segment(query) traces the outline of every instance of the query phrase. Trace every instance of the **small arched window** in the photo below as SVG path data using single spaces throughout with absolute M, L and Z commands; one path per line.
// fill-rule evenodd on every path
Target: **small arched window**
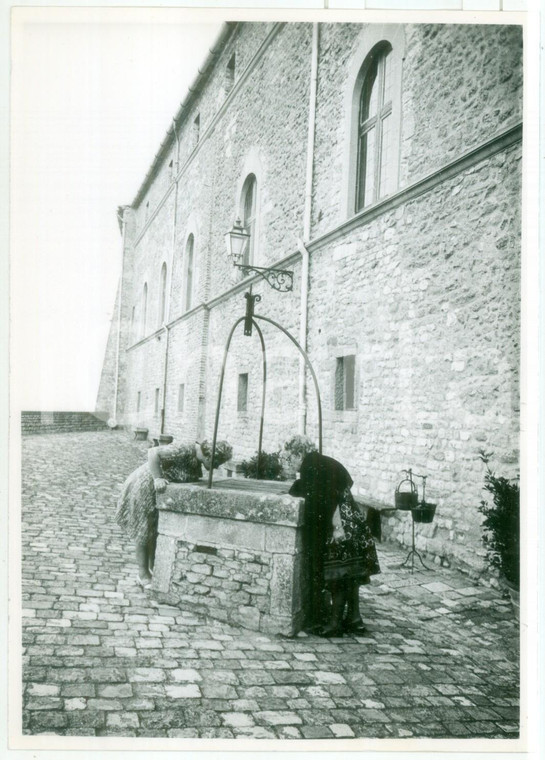
M 141 338 L 145 337 L 147 328 L 147 307 L 148 287 L 146 282 L 143 288 L 142 300 L 141 323 Z
M 188 311 L 192 306 L 193 284 L 194 254 L 194 235 L 190 234 L 186 243 L 185 258 L 184 284 L 183 301 L 183 310 Z
M 159 315 L 159 326 L 163 325 L 165 321 L 166 317 L 166 307 L 167 285 L 167 268 L 166 263 L 163 263 L 161 268 L 160 283 Z
M 254 174 L 249 174 L 244 184 L 242 195 L 242 207 L 243 225 L 249 237 L 242 264 L 249 264 L 253 262 L 255 245 L 256 229 L 256 210 L 257 182 Z
M 355 208 L 356 212 L 377 201 L 391 192 L 393 172 L 392 161 L 392 46 L 384 41 L 375 46 L 364 63 L 365 72 L 362 84 L 359 103 L 358 142 Z

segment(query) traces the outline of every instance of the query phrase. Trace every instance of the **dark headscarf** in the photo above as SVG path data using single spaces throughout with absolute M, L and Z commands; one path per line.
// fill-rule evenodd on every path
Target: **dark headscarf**
M 305 497 L 309 519 L 323 522 L 325 531 L 330 524 L 336 507 L 344 490 L 351 487 L 353 483 L 351 476 L 343 465 L 333 458 L 315 452 L 311 452 L 305 456 L 301 465 L 300 478 L 294 482 L 289 492 L 292 496 Z

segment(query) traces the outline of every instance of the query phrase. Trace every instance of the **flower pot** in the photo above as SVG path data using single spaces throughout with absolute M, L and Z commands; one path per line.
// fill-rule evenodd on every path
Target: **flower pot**
M 136 440 L 140 440 L 143 441 L 147 440 L 148 436 L 148 429 L 146 428 L 136 428 L 134 432 L 134 436 Z
M 159 444 L 162 445 L 167 445 L 173 442 L 174 438 L 172 435 L 162 434 L 159 437 Z
M 425 502 L 421 502 L 419 505 L 412 509 L 412 516 L 414 521 L 418 523 L 431 523 L 434 517 L 437 505 Z

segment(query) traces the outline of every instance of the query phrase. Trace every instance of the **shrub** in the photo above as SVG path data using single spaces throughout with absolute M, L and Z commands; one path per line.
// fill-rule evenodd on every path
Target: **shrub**
M 496 476 L 489 466 L 489 461 L 492 455 L 481 450 L 480 457 L 487 467 L 484 478 L 484 488 L 492 497 L 493 505 L 483 499 L 478 510 L 484 515 L 483 526 L 484 530 L 483 543 L 487 550 L 487 560 L 490 566 L 496 568 L 507 581 L 518 588 L 520 577 L 520 493 L 519 482 Z
M 258 456 L 257 452 L 250 460 L 243 460 L 240 465 L 240 469 L 245 478 L 261 479 L 266 480 L 283 480 L 282 471 L 282 466 L 280 460 L 280 452 L 275 452 L 269 453 L 262 451 L 259 457 L 259 468 L 258 465 Z

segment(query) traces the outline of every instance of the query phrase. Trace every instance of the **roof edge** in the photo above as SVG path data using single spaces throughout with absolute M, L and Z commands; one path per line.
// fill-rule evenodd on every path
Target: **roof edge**
M 237 26 L 239 22 L 224 22 L 215 41 L 209 51 L 203 64 L 189 88 L 186 95 L 172 121 L 177 127 L 181 124 L 190 106 L 202 89 L 217 58 Z M 140 204 L 152 180 L 156 175 L 163 160 L 175 137 L 175 130 L 172 124 L 168 129 L 145 177 L 130 206 L 136 207 Z

